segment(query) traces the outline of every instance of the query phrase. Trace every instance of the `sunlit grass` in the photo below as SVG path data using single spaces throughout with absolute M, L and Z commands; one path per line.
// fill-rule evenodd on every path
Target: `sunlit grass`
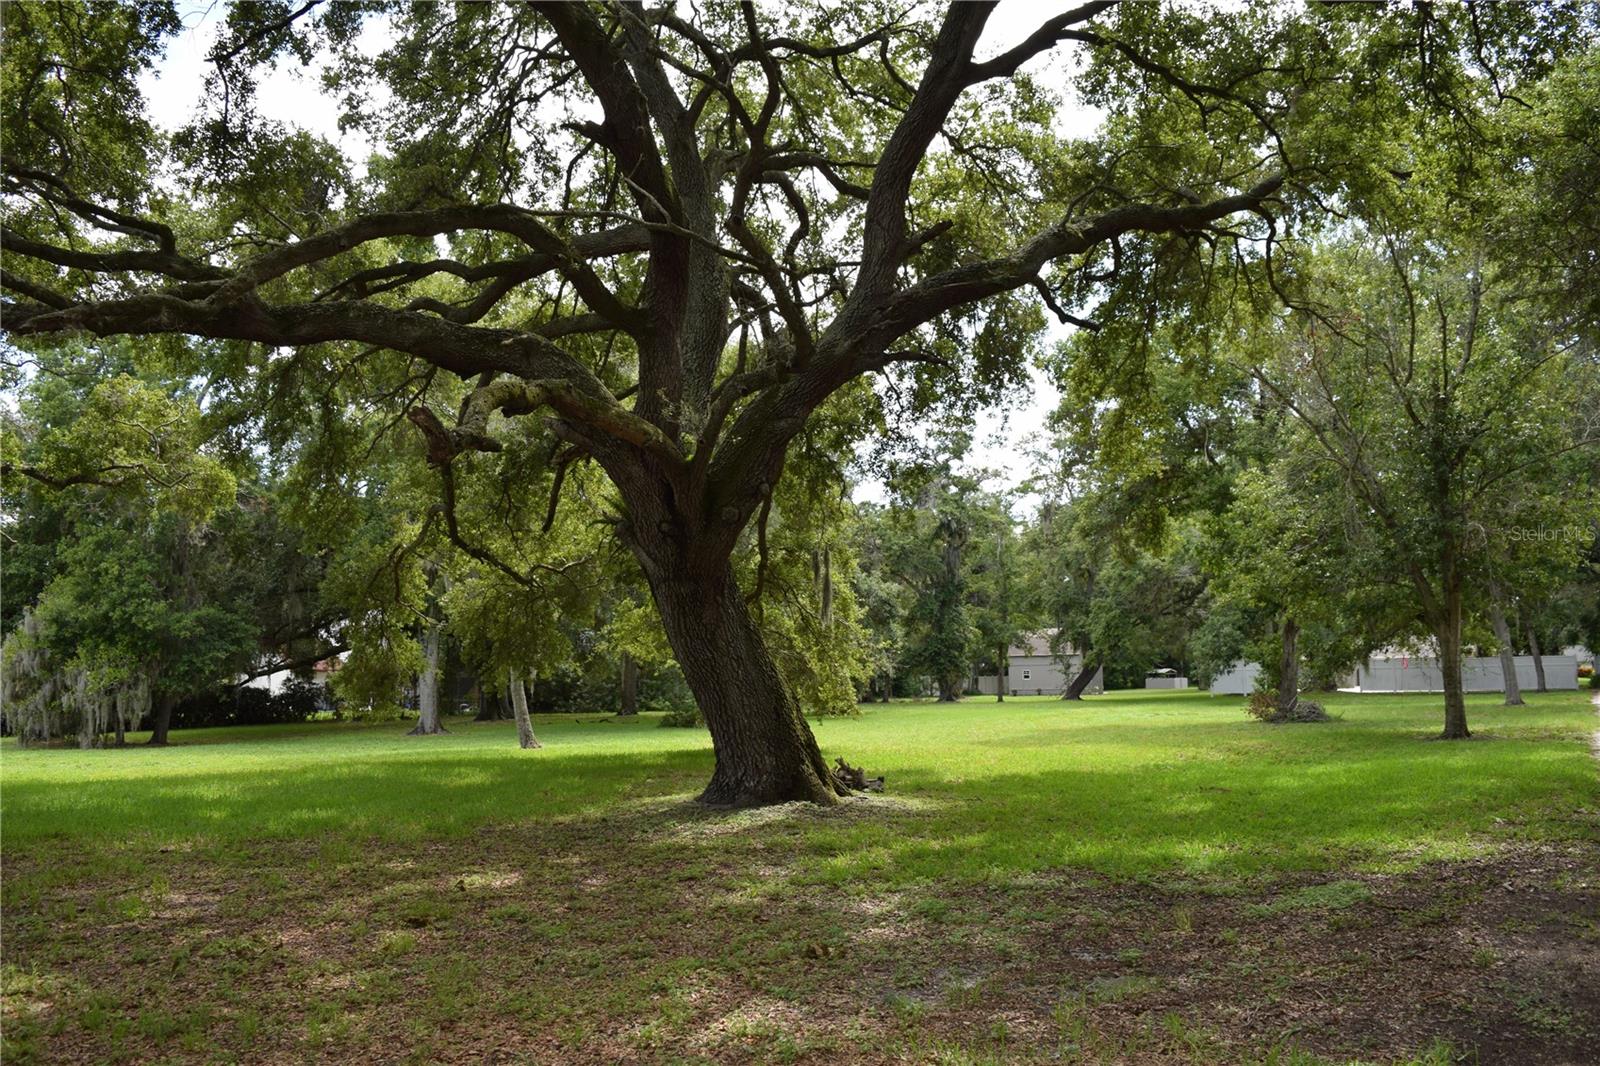
M 1169 872 L 1224 876 L 1382 864 L 1460 855 L 1506 836 L 1561 837 L 1580 832 L 1573 811 L 1600 802 L 1587 736 L 1597 724 L 1586 693 L 1538 694 L 1525 709 L 1502 709 L 1491 695 L 1468 701 L 1475 741 L 1434 742 L 1441 718 L 1438 696 L 1337 696 L 1326 701 L 1337 722 L 1269 727 L 1246 719 L 1239 698 L 1130 691 L 1075 704 L 1044 698 L 871 706 L 858 718 L 820 721 L 815 728 L 824 749 L 889 780 L 885 818 L 809 819 L 799 832 L 810 879 L 907 881 L 936 877 L 981 879 L 1067 865 L 1125 876 Z M 208 848 L 273 838 L 309 838 L 329 847 L 462 834 L 478 826 L 592 816 L 694 793 L 711 771 L 709 738 L 703 731 L 658 728 L 653 715 L 631 720 L 584 715 L 538 717 L 542 750 L 522 752 L 510 723 L 452 722 L 448 737 L 408 738 L 397 724 L 323 723 L 183 732 L 171 748 L 91 751 L 0 749 L 3 846 L 10 853 L 59 844 L 151 842 Z

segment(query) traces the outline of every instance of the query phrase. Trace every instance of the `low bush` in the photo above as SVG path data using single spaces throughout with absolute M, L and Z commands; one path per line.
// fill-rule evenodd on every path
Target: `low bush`
M 1305 722 L 1319 722 L 1332 720 L 1321 705 L 1313 701 L 1298 698 L 1286 712 L 1278 706 L 1278 693 L 1274 690 L 1252 692 L 1246 704 L 1246 713 L 1260 721 L 1272 723 Z
M 262 688 L 246 686 L 197 695 L 180 702 L 174 709 L 171 724 L 173 728 L 186 728 L 304 722 L 323 708 L 324 690 L 319 686 L 291 678 L 276 694 Z
M 705 721 L 698 707 L 691 706 L 669 709 L 660 722 L 660 726 L 689 728 L 705 726 Z
M 602 656 L 593 656 L 581 666 L 567 665 L 538 677 L 530 689 L 529 706 L 534 713 L 592 713 L 615 710 L 619 701 L 620 679 L 615 660 Z M 693 698 L 678 668 L 669 664 L 664 666 L 641 666 L 639 682 L 639 708 L 645 711 L 679 709 L 693 704 Z

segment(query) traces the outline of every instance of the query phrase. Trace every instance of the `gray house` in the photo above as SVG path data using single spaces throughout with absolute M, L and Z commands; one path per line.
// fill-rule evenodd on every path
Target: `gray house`
M 1055 630 L 1045 630 L 1030 636 L 1008 649 L 1008 663 L 1004 679 L 1006 695 L 1060 695 L 1082 667 L 1083 655 L 1068 645 L 1058 657 L 1050 651 L 1050 642 Z M 979 694 L 996 695 L 1000 679 L 992 674 L 974 676 L 973 686 Z M 1085 694 L 1100 694 L 1104 692 L 1103 668 L 1085 690 Z

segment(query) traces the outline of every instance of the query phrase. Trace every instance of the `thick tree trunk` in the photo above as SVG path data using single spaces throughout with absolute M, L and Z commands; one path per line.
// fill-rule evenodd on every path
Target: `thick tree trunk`
M 1542 659 L 1541 648 L 1532 622 L 1528 620 L 1525 624 L 1525 629 L 1533 662 L 1536 679 L 1536 691 L 1543 693 L 1548 691 L 1546 677 Z
M 620 707 L 618 714 L 626 716 L 638 715 L 639 666 L 630 653 L 624 651 L 621 658 Z
M 1100 664 L 1098 656 L 1086 656 L 1079 670 L 1067 687 L 1062 696 L 1063 700 L 1081 700 L 1084 693 L 1091 683 L 1099 670 Z
M 1464 739 L 1471 736 L 1465 715 L 1461 653 L 1461 619 L 1459 594 L 1447 608 L 1445 616 L 1435 627 L 1435 637 L 1439 647 L 1445 702 L 1445 725 L 1441 739 Z
M 1279 713 L 1286 716 L 1293 713 L 1298 701 L 1299 669 L 1298 637 L 1299 627 L 1294 617 L 1285 617 L 1281 634 L 1281 649 L 1277 706 Z
M 961 682 L 959 678 L 953 679 L 946 677 L 937 678 L 938 692 L 937 702 L 958 702 L 961 695 Z
M 634 548 L 648 579 L 669 642 L 710 731 L 716 759 L 713 777 L 699 798 L 712 806 L 752 806 L 798 800 L 827 804 L 836 803 L 840 794 L 797 702 L 780 675 L 751 616 L 726 558 L 711 560 L 684 559 L 665 545 L 651 544 L 668 558 L 653 559 L 650 552 Z
M 1510 630 L 1498 598 L 1498 591 L 1492 590 L 1489 610 L 1492 629 L 1499 644 L 1499 655 L 1503 676 L 1504 706 L 1524 706 L 1515 669 L 1514 652 Z
M 517 728 L 519 745 L 523 749 L 535 749 L 543 747 L 532 730 L 524 678 L 512 670 L 509 679 L 509 686 Z
M 482 722 L 489 722 L 502 720 L 507 716 L 504 712 L 503 701 L 499 696 L 491 696 L 480 694 L 479 701 L 479 710 L 473 721 Z
M 1008 681 L 1009 663 L 1006 645 L 1002 643 L 996 646 L 996 658 L 997 702 L 1004 702 L 1006 685 Z
M 424 630 L 423 645 L 425 661 L 424 669 L 419 678 L 418 691 L 419 715 L 417 723 L 408 735 L 434 735 L 446 732 L 440 723 L 439 708 L 439 688 L 441 637 L 441 626 L 430 622 Z
M 176 700 L 169 695 L 159 695 L 152 705 L 152 732 L 147 744 L 157 746 L 164 746 L 168 744 L 168 736 L 172 714 Z

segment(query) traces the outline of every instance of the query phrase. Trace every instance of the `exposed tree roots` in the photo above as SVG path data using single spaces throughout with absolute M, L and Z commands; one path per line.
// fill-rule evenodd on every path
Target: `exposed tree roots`
M 881 775 L 875 778 L 867 778 L 861 768 L 849 766 L 842 758 L 836 758 L 836 765 L 832 772 L 833 779 L 840 789 L 848 791 L 868 791 L 879 792 L 883 791 L 885 778 Z

